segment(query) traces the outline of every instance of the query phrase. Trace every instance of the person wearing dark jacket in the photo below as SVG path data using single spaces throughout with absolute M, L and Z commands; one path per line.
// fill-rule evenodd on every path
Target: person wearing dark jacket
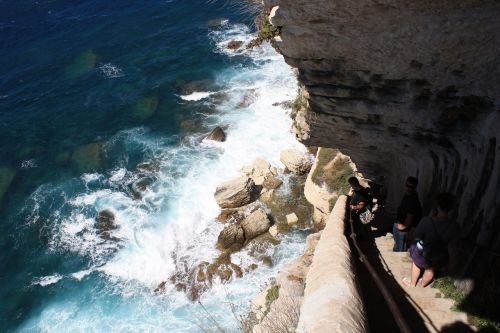
M 446 266 L 448 262 L 448 243 L 458 235 L 458 229 L 456 223 L 450 220 L 449 214 L 453 207 L 454 201 L 454 196 L 449 193 L 440 193 L 437 197 L 437 207 L 431 214 L 431 216 L 423 218 L 419 223 L 415 231 L 415 243 L 410 246 L 410 255 L 412 259 L 411 281 L 404 277 L 403 282 L 405 285 L 415 287 L 421 275 L 421 286 L 426 287 L 433 281 L 436 270 Z
M 403 197 L 398 208 L 396 220 L 393 226 L 393 236 L 395 243 L 393 249 L 396 252 L 403 252 L 407 251 L 408 245 L 408 233 L 413 226 L 414 228 L 420 219 L 422 214 L 422 209 L 416 188 L 418 184 L 418 179 L 411 176 L 406 179 L 404 196 Z

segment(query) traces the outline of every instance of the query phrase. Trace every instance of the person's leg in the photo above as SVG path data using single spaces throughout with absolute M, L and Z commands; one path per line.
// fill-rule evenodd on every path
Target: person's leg
M 434 275 L 435 273 L 433 268 L 429 268 L 425 269 L 422 279 L 422 287 L 426 287 L 427 286 L 433 281 Z
M 421 273 L 421 270 L 423 270 L 414 264 L 416 263 L 412 263 L 411 278 L 411 286 L 414 287 L 416 286 L 418 279 Z
M 397 229 L 396 224 L 393 224 L 393 236 L 395 244 L 394 243 L 393 251 L 396 252 L 403 252 L 407 249 L 404 248 L 404 239 L 405 235 L 398 230 L 400 229 Z

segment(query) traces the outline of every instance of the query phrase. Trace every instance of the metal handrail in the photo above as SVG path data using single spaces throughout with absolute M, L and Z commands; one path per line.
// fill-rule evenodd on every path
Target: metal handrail
M 357 251 L 358 252 L 360 261 L 364 264 L 371 276 L 381 293 L 389 308 L 395 320 L 397 325 L 402 333 L 411 333 L 411 330 L 408 325 L 398 307 L 392 296 L 368 260 L 366 256 L 362 251 L 357 243 L 356 238 L 356 233 L 354 232 L 354 228 L 353 221 L 351 217 L 350 205 L 347 210 L 349 218 L 350 228 L 350 236 Z

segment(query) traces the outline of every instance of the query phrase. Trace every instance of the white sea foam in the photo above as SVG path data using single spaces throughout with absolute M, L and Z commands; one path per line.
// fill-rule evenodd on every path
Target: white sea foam
M 166 280 L 185 263 L 189 268 L 202 261 L 211 261 L 219 254 L 214 245 L 223 226 L 214 221 L 220 210 L 213 196 L 216 186 L 227 179 L 238 175 L 242 165 L 250 164 L 259 157 L 282 169 L 279 154 L 282 149 L 293 148 L 305 151 L 304 147 L 297 142 L 291 130 L 291 120 L 286 110 L 273 104 L 293 99 L 297 92 L 296 79 L 292 71 L 272 48 L 265 46 L 252 51 L 243 50 L 239 52 L 254 62 L 247 67 L 238 65 L 223 72 L 216 79 L 218 86 L 225 87 L 226 98 L 218 107 L 218 114 L 205 117 L 205 126 L 227 125 L 227 140 L 216 147 L 207 143 L 199 144 L 198 134 L 187 138 L 175 146 L 148 139 L 147 131 L 142 128 L 124 131 L 109 140 L 107 149 L 117 143 L 140 144 L 148 149 L 152 157 L 160 166 L 156 182 L 137 200 L 124 192 L 123 187 L 135 178 L 124 168 L 117 169 L 106 175 L 99 174 L 85 175 L 80 178 L 87 191 L 67 199 L 66 207 L 72 214 L 54 218 L 50 248 L 73 251 L 91 260 L 95 270 L 108 277 L 107 286 L 111 291 L 100 293 L 84 289 L 55 299 L 20 329 L 31 330 L 110 331 L 195 332 L 214 324 L 205 320 L 206 314 L 201 307 L 188 301 L 184 295 L 168 284 L 166 294 L 160 297 L 152 295 L 151 290 L 161 282 Z M 240 311 L 245 311 L 249 300 L 284 264 L 302 251 L 304 234 L 298 231 L 288 235 L 281 235 L 281 245 L 265 248 L 266 253 L 273 257 L 275 264 L 271 267 L 260 267 L 227 284 L 216 282 L 200 300 L 210 313 L 228 331 L 236 331 L 237 323 L 227 314 L 230 309 L 228 302 L 234 303 Z M 234 56 L 225 46 L 232 39 L 250 41 L 253 37 L 246 26 L 226 24 L 222 29 L 210 34 L 218 53 Z M 102 208 L 114 212 L 116 228 L 109 232 L 120 241 L 105 241 L 100 235 L 96 223 L 97 214 Z M 245 251 L 240 251 L 232 256 L 232 261 L 245 268 L 257 261 Z M 88 279 L 82 279 L 90 273 L 86 270 L 70 275 L 81 283 L 88 283 Z M 188 101 L 199 100 L 211 92 L 182 96 Z M 108 188 L 92 189 L 94 184 L 105 184 Z M 243 112 L 239 104 L 248 99 Z
M 21 169 L 27 169 L 36 168 L 38 166 L 35 159 L 29 159 L 22 161 L 21 165 Z
M 108 78 L 116 78 L 124 76 L 122 69 L 115 65 L 111 63 L 107 63 L 100 66 L 99 69 L 104 76 Z
M 207 98 L 211 95 L 215 93 L 216 92 L 193 92 L 193 93 L 186 95 L 180 95 L 179 97 L 184 100 L 187 101 L 199 101 L 199 100 Z
M 54 275 L 39 277 L 41 278 L 35 278 L 32 283 L 32 285 L 39 285 L 43 287 L 56 283 L 62 279 L 64 277 L 58 274 L 54 274 Z
M 88 270 L 84 270 L 76 272 L 71 274 L 71 276 L 77 280 L 80 280 L 92 273 L 95 270 L 93 269 L 86 269 Z

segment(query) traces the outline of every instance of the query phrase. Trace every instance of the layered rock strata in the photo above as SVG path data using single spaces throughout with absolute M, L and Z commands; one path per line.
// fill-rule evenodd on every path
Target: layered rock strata
M 265 7 L 271 12 L 270 22 L 280 28 L 281 36 L 273 42 L 290 66 L 297 67 L 302 88 L 295 122 L 298 138 L 307 145 L 337 148 L 349 156 L 364 176 L 387 187 L 389 204 L 396 205 L 402 194 L 405 177 L 409 175 L 419 176 L 419 190 L 426 211 L 430 208 L 432 196 L 439 191 L 449 191 L 456 194 L 458 199 L 456 218 L 461 225 L 462 237 L 469 239 L 468 245 L 478 244 L 500 252 L 500 116 L 500 2 L 490 0 L 467 0 L 463 1 L 353 0 L 318 1 L 294 0 L 264 0 Z

